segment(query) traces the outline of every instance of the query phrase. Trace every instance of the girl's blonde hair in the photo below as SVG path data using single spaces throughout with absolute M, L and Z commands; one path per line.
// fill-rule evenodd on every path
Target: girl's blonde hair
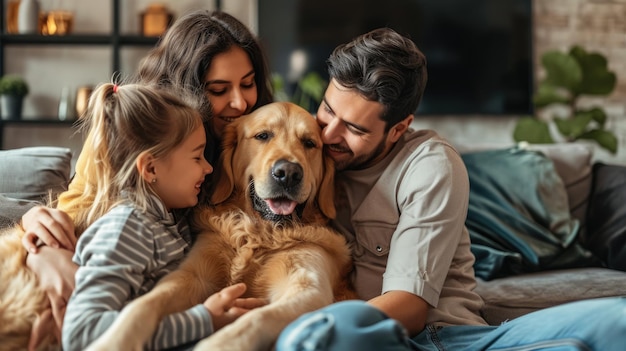
M 84 147 L 88 149 L 93 158 L 86 160 L 85 185 L 84 194 L 96 194 L 88 211 L 80 211 L 74 223 L 91 223 L 104 214 L 121 200 L 120 193 L 132 200 L 142 209 L 146 208 L 149 195 L 153 193 L 150 186 L 141 176 L 136 166 L 137 159 L 143 152 L 147 152 L 157 159 L 165 157 L 203 123 L 198 111 L 185 103 L 182 90 L 176 94 L 155 86 L 135 84 L 121 85 L 106 83 L 98 86 L 91 96 L 86 113 L 82 120 L 81 129 L 88 133 Z

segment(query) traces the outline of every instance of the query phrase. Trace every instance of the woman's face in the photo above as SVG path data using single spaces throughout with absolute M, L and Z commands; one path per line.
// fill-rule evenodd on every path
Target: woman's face
M 255 72 L 248 54 L 241 47 L 234 46 L 227 51 L 217 55 L 213 59 L 205 78 L 207 94 L 212 107 L 213 116 L 211 126 L 215 136 L 220 137 L 224 127 L 235 119 L 250 112 L 257 101 L 258 93 L 255 81 Z

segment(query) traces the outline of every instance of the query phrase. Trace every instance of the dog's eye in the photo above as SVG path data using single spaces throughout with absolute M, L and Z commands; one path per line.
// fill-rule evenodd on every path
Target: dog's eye
M 306 139 L 304 140 L 303 141 L 303 145 L 307 148 L 316 148 L 317 146 L 316 142 L 314 140 L 310 139 Z
M 268 132 L 262 132 L 255 135 L 255 139 L 258 140 L 264 141 L 270 139 L 272 135 Z

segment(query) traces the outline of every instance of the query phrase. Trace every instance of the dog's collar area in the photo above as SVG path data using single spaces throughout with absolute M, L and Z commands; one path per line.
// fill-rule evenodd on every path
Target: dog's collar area
M 295 209 L 291 214 L 287 215 L 283 215 L 274 213 L 270 208 L 264 199 L 259 197 L 255 190 L 254 181 L 250 181 L 249 194 L 253 209 L 264 219 L 278 224 L 287 224 L 300 221 L 304 210 L 304 204 L 298 204 Z

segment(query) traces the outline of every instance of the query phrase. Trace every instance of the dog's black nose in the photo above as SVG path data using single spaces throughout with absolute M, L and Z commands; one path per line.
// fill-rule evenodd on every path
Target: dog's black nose
M 302 179 L 303 175 L 303 169 L 300 164 L 287 161 L 288 160 L 279 160 L 272 166 L 272 177 L 281 185 L 286 188 L 292 187 L 299 184 Z

